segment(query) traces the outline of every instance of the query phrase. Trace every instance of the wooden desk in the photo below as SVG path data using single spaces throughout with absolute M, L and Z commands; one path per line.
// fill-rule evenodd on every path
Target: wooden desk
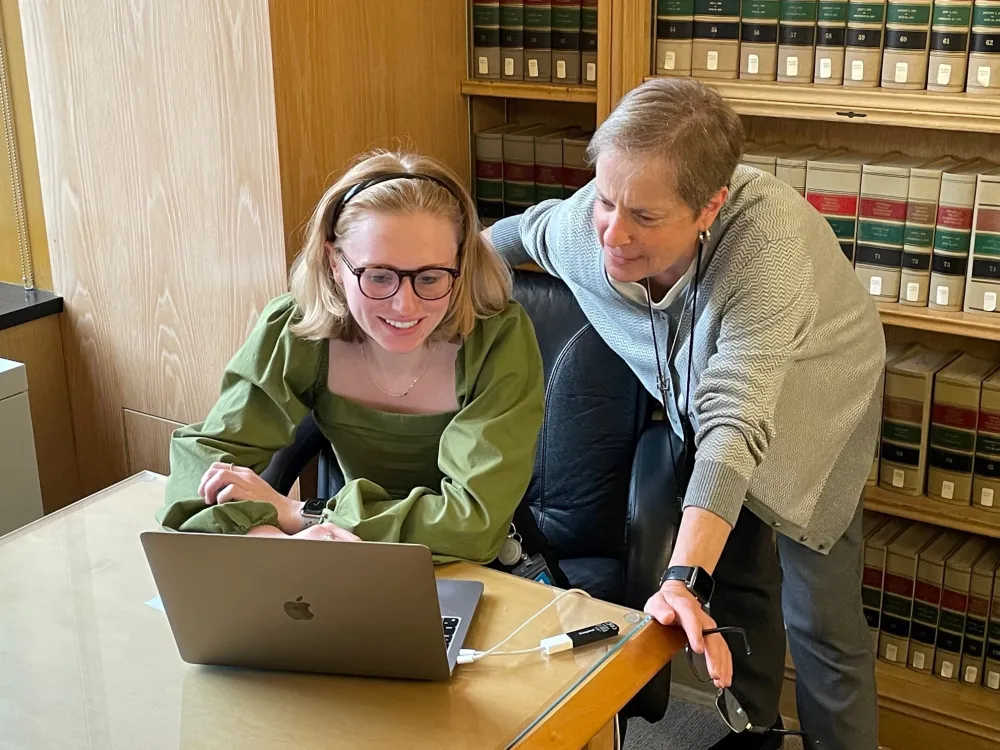
M 199 667 L 180 661 L 165 614 L 146 604 L 157 595 L 139 540 L 139 531 L 155 527 L 153 512 L 163 504 L 164 478 L 147 471 L 0 539 L 0 745 L 25 750 L 100 749 L 341 747 L 364 748 L 579 748 L 596 736 L 608 746 L 607 724 L 630 697 L 684 645 L 681 631 L 660 626 L 637 612 L 573 594 L 561 600 L 507 646 L 513 650 L 537 645 L 539 638 L 605 620 L 616 621 L 622 633 L 619 640 L 545 658 L 537 654 L 499 657 L 457 667 L 451 681 L 432 683 Z M 557 590 L 474 565 L 452 564 L 438 568 L 438 575 L 483 580 L 486 589 L 465 645 L 482 650 L 498 642 L 554 596 Z

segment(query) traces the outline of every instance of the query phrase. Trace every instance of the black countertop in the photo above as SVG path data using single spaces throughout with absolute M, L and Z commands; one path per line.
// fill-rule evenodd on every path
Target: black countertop
M 27 293 L 22 286 L 8 283 L 0 282 L 0 330 L 29 322 L 50 315 L 58 314 L 63 311 L 63 298 L 46 291 L 36 290 Z

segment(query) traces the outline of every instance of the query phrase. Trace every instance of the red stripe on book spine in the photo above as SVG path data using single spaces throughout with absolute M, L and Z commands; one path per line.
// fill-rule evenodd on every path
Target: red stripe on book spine
M 592 176 L 592 172 L 588 169 L 582 169 L 570 167 L 563 167 L 563 184 L 572 187 L 579 188 L 585 186 L 590 180 Z
M 863 585 L 875 588 L 881 589 L 882 585 L 883 570 L 869 566 L 865 566 L 863 570 Z
M 563 171 L 562 167 L 558 167 L 547 165 L 536 164 L 535 171 L 535 179 L 537 183 L 544 184 L 563 185 Z
M 913 596 L 913 579 L 887 572 L 884 578 L 883 587 L 884 591 L 890 593 L 909 598 Z
M 967 602 L 968 598 L 966 594 L 948 589 L 944 589 L 942 593 L 941 607 L 952 611 L 965 613 L 967 609 Z
M 868 198 L 862 198 L 860 204 L 860 216 L 866 218 L 871 218 L 898 221 L 903 222 L 906 217 L 907 205 L 906 201 L 893 201 L 884 199 Z
M 923 203 L 911 201 L 907 205 L 907 210 L 906 219 L 908 223 L 927 225 L 932 224 L 934 220 L 936 203 Z
M 807 192 L 807 201 L 823 215 L 846 216 L 857 217 L 858 197 L 850 195 L 841 195 Z
M 918 579 L 915 583 L 914 588 L 914 599 L 937 606 L 940 602 L 941 590 L 939 586 Z
M 483 179 L 503 179 L 503 163 L 495 161 L 476 160 L 476 177 Z
M 920 424 L 923 418 L 923 405 L 921 402 L 887 396 L 884 398 L 884 418 L 893 421 L 899 421 Z
M 979 415 L 978 429 L 985 432 L 1000 434 L 1000 414 L 986 411 L 981 411 Z
M 520 164 L 508 161 L 504 163 L 504 179 L 510 181 L 535 182 L 534 164 Z
M 971 229 L 972 225 L 973 212 L 973 208 L 939 206 L 937 214 L 937 225 L 942 227 L 954 229 Z
M 932 410 L 932 422 L 936 424 L 957 428 L 970 430 L 975 428 L 977 423 L 977 411 L 952 405 L 935 403 Z
M 978 230 L 992 232 L 1000 232 L 1000 209 L 996 208 L 990 208 L 980 205 L 979 211 L 976 221 L 976 227 Z
M 990 600 L 970 595 L 968 605 L 968 615 L 981 618 L 986 618 L 989 613 Z

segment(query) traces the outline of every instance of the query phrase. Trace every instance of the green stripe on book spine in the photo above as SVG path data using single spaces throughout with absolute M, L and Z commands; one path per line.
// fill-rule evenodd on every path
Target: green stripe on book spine
M 921 441 L 922 430 L 920 426 L 909 425 L 889 422 L 884 422 L 882 432 L 883 438 L 897 443 L 913 445 L 920 445 Z
M 926 26 L 930 22 L 931 5 L 907 4 L 896 4 L 891 2 L 888 6 L 887 19 L 887 23 L 892 24 L 900 24 Z
M 721 17 L 734 16 L 738 17 L 740 14 L 740 0 L 694 0 L 694 15 L 705 15 Z
M 905 226 L 901 224 L 893 224 L 865 219 L 860 219 L 858 226 L 858 242 L 870 242 L 897 246 L 902 246 Z
M 903 242 L 905 246 L 919 248 L 930 248 L 933 238 L 933 229 L 925 227 L 910 225 L 908 224 L 904 230 Z
M 820 0 L 817 13 L 817 19 L 819 23 L 833 24 L 846 22 L 848 4 L 847 0 Z
M 996 234 L 986 234 L 981 232 L 976 234 L 975 239 L 974 253 L 978 255 L 996 256 L 1000 256 L 1000 235 Z
M 882 24 L 884 18 L 885 6 L 880 3 L 850 3 L 848 9 L 848 22 L 855 23 Z
M 935 234 L 934 243 L 934 249 L 950 252 L 960 252 L 967 253 L 970 245 L 970 232 L 952 231 L 938 228 Z
M 969 28 L 971 20 L 972 8 L 972 4 L 964 5 L 943 5 L 936 2 L 933 7 L 933 12 L 932 23 L 934 27 L 953 27 L 965 29 Z
M 978 3 L 974 5 L 973 14 L 972 26 L 977 27 L 986 27 L 993 28 L 1000 27 L 1000 5 L 987 6 Z
M 742 6 L 742 19 L 759 20 L 777 20 L 780 6 L 780 0 L 745 0 Z
M 478 3 L 473 3 L 473 26 L 499 26 L 500 22 L 500 10 L 499 5 L 495 3 L 490 4 Z
M 931 425 L 929 438 L 930 444 L 938 447 L 967 452 L 974 452 L 976 443 L 976 437 L 975 433 L 958 430 L 937 425 Z
M 780 4 L 780 21 L 815 21 L 817 10 L 817 3 L 813 0 L 783 0 Z

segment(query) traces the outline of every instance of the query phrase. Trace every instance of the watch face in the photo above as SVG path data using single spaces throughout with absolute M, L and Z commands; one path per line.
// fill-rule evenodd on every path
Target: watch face
M 305 515 L 313 515 L 317 516 L 321 515 L 327 504 L 327 500 L 320 498 L 310 498 L 303 503 L 302 513 Z

